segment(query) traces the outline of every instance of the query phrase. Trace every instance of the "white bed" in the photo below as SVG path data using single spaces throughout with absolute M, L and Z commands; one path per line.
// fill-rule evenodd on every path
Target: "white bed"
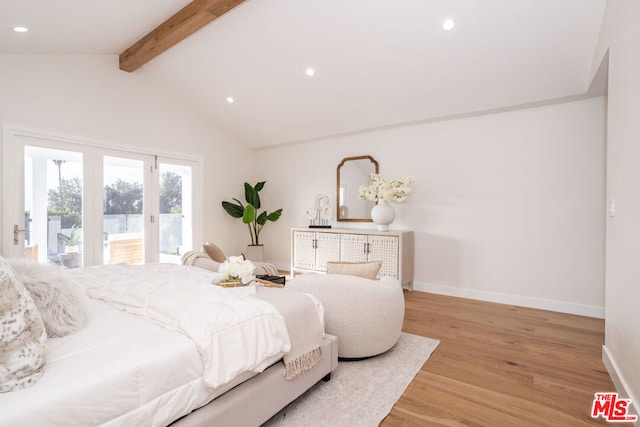
M 223 289 L 210 284 L 201 294 L 203 282 L 209 284 L 215 274 L 193 267 L 154 265 L 141 267 L 109 266 L 84 269 L 73 274 L 82 279 L 91 297 L 87 303 L 88 322 L 80 331 L 61 338 L 49 338 L 47 342 L 47 361 L 44 374 L 36 384 L 29 388 L 0 394 L 0 426 L 88 426 L 92 425 L 121 426 L 166 426 L 197 409 L 243 382 L 220 400 L 220 408 L 216 407 L 218 399 L 178 423 L 195 425 L 226 417 L 225 425 L 263 422 L 317 381 L 335 369 L 337 351 L 335 339 L 327 335 L 324 342 L 324 360 L 311 371 L 289 382 L 282 378 L 282 362 L 275 363 L 291 348 L 287 333 L 281 334 L 282 322 L 274 307 L 247 294 L 248 290 Z M 209 340 L 210 349 L 180 329 L 191 327 L 180 323 L 196 323 L 195 335 L 212 330 L 200 326 L 206 316 L 223 325 L 212 333 L 218 338 Z M 266 399 L 258 418 L 244 418 L 242 396 L 267 396 L 275 391 L 279 399 Z M 271 382 L 261 382 L 259 377 L 246 381 L 270 366 Z M 225 309 L 249 303 L 246 319 L 233 308 L 228 313 Z M 190 308 L 194 300 L 210 299 L 210 307 Z M 172 318 L 175 309 L 191 313 L 179 322 Z M 164 293 L 171 287 L 181 290 L 182 297 Z M 322 316 L 321 304 L 314 300 L 317 311 L 314 316 Z M 162 304 L 146 305 L 157 297 Z M 135 295 L 129 292 L 134 285 L 137 289 Z M 134 300 L 140 300 L 141 306 L 136 308 Z M 268 390 L 275 385 L 284 390 Z M 265 323 L 263 317 L 275 320 Z

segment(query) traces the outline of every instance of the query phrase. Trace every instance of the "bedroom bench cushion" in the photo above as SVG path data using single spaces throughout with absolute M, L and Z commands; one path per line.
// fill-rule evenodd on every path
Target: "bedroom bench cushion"
M 46 358 L 46 333 L 42 319 L 29 293 L 25 287 L 16 277 L 12 267 L 4 258 L 0 257 L 0 392 L 8 392 L 24 388 L 34 384 L 43 374 Z

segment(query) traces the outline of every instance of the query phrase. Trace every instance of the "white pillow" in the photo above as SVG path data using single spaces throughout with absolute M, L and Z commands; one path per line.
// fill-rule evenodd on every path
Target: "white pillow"
M 84 288 L 73 280 L 68 271 L 56 267 L 23 260 L 14 259 L 9 261 L 15 272 L 17 277 L 24 285 L 29 292 L 41 314 L 49 337 L 61 337 L 76 332 L 86 324 L 85 302 L 87 297 Z
M 22 283 L 17 279 L 12 268 L 4 258 L 0 257 L 0 392 L 8 392 L 31 386 L 40 378 L 44 370 L 46 359 L 46 341 L 47 337 L 42 318 L 29 293 Z

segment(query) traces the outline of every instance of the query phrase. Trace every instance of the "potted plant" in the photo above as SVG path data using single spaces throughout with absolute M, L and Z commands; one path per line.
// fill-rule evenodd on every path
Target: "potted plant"
M 222 206 L 228 214 L 235 218 L 241 218 L 243 223 L 247 224 L 249 231 L 251 240 L 251 244 L 248 249 L 257 247 L 262 248 L 259 238 L 260 233 L 265 224 L 269 221 L 274 222 L 278 220 L 282 213 L 282 208 L 269 213 L 266 210 L 259 213 L 258 211 L 261 207 L 261 203 L 259 193 L 265 185 L 266 181 L 262 181 L 253 186 L 245 182 L 244 185 L 246 205 L 237 199 L 233 198 L 236 203 L 223 201 Z M 249 255 L 248 258 L 257 261 L 262 261 L 261 255 Z
M 73 268 L 81 265 L 81 256 L 78 244 L 80 241 L 80 235 L 76 225 L 74 224 L 71 228 L 68 234 L 58 233 L 57 237 L 65 245 L 64 253 L 58 254 L 58 258 L 61 265 L 68 268 Z

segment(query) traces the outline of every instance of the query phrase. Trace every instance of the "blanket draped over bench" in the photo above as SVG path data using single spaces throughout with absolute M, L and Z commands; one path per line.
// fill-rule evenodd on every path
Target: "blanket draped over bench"
M 190 337 L 200 353 L 204 367 L 204 382 L 213 390 L 245 372 L 261 372 L 277 357 L 286 355 L 287 375 L 294 377 L 317 362 L 323 333 L 318 316 L 305 316 L 318 322 L 304 321 L 301 315 L 285 322 L 285 316 L 292 311 L 288 307 L 298 304 L 310 304 L 315 313 L 314 303 L 308 296 L 292 291 L 275 295 L 280 289 L 259 290 L 260 298 L 256 298 L 256 289 L 244 288 L 223 288 L 210 284 L 216 274 L 202 269 L 166 264 L 149 264 L 140 266 L 114 265 L 90 267 L 78 271 L 77 278 L 83 282 L 90 297 L 102 300 L 119 309 L 144 318 L 168 329 L 178 331 Z

